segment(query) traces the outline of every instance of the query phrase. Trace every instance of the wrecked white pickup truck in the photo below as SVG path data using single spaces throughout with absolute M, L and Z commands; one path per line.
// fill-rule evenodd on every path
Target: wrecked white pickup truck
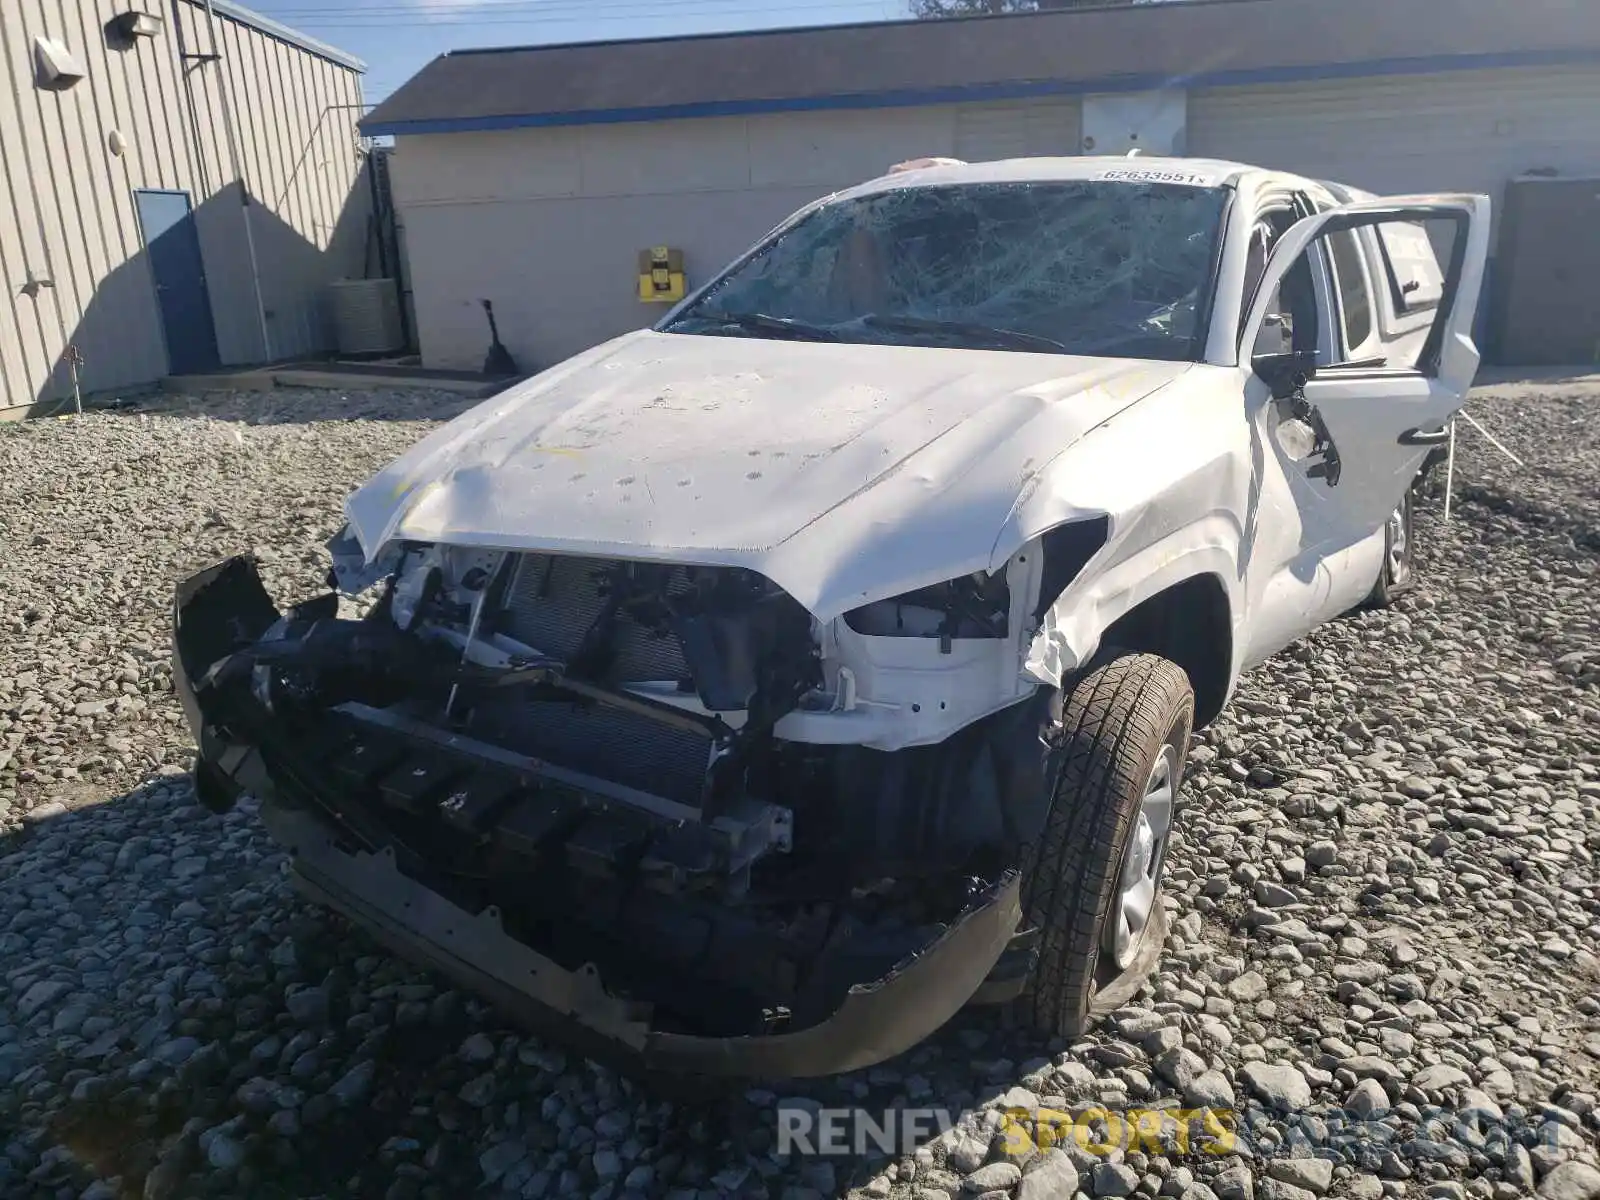
M 908 1048 L 972 1001 L 1012 1001 L 1038 1029 L 1069 1033 L 1138 986 L 1164 941 L 1161 879 L 1192 727 L 1217 717 L 1241 671 L 1350 607 L 1403 590 L 1412 573 L 1410 489 L 1443 441 L 1479 364 L 1471 334 L 1489 239 L 1488 200 L 1474 195 L 1373 198 L 1307 179 L 1208 160 L 1065 159 L 908 169 L 827 198 L 796 215 L 650 330 L 616 338 L 507 391 L 433 433 L 350 497 L 326 595 L 280 613 L 247 558 L 231 559 L 180 584 L 175 607 L 176 679 L 198 742 L 197 791 L 215 809 L 253 792 L 306 892 L 586 1051 L 670 1072 L 751 1077 L 818 1075 L 862 1067 Z M 340 620 L 339 593 L 380 597 L 365 618 Z

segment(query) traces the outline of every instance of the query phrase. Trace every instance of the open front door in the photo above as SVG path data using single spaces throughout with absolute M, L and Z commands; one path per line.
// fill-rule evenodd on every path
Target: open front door
M 1481 360 L 1472 333 L 1485 271 L 1490 229 L 1490 201 L 1483 195 L 1440 195 L 1392 198 L 1335 208 L 1300 221 L 1285 232 L 1271 255 L 1241 331 L 1240 362 L 1252 365 L 1279 410 L 1273 425 L 1309 539 L 1325 546 L 1348 545 L 1379 530 L 1400 504 L 1431 450 L 1446 443 L 1448 422 L 1464 401 Z M 1278 312 L 1291 293 L 1305 300 L 1315 294 L 1316 331 L 1304 329 L 1313 306 L 1301 303 L 1298 313 Z M 1290 343 L 1282 332 L 1286 323 L 1294 329 Z

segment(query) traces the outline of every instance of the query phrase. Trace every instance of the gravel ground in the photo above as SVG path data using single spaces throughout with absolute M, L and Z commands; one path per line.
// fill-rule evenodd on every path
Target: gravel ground
M 1532 465 L 1518 471 L 1465 432 L 1455 520 L 1442 527 L 1434 504 L 1421 516 L 1423 586 L 1394 612 L 1355 614 L 1325 628 L 1248 678 L 1230 711 L 1197 745 L 1168 891 L 1175 919 L 1163 968 L 1136 1003 L 1076 1045 L 1043 1043 L 976 1012 L 895 1063 L 835 1081 L 693 1102 L 663 1098 L 521 1034 L 480 1005 L 293 897 L 249 803 L 218 819 L 195 806 L 185 771 L 193 749 L 168 683 L 167 596 L 181 570 L 252 547 L 280 599 L 318 588 L 343 494 L 461 402 L 427 394 L 244 394 L 0 429 L 0 1195 L 57 1197 L 553 1195 L 812 1198 L 856 1189 L 872 1198 L 1164 1196 L 1185 1200 L 1293 1200 L 1331 1196 L 1595 1200 L 1600 1060 L 1600 382 L 1507 387 L 1478 397 L 1472 410 Z M 997 1129 L 1001 1108 L 1206 1106 L 1234 1111 L 1235 1154 L 1215 1139 L 1096 1155 L 1074 1141 L 1042 1151 Z M 777 1111 L 819 1105 L 946 1107 L 960 1123 L 907 1154 L 817 1158 L 776 1154 Z

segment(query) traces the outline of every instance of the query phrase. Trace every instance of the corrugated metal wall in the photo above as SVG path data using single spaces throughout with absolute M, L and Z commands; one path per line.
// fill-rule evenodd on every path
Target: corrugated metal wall
M 894 162 L 912 157 L 955 154 L 972 161 L 1078 152 L 1081 108 L 1074 97 L 1014 103 L 976 103 L 838 113 L 816 112 L 399 138 L 394 158 L 395 192 L 405 230 L 417 330 L 424 362 L 430 366 L 477 369 L 483 362 L 490 339 L 480 300 L 492 299 L 503 338 L 523 366 L 546 366 L 610 336 L 653 323 L 663 309 L 637 301 L 636 255 L 662 243 L 684 250 L 693 283 L 702 282 L 797 208 L 823 195 L 881 174 Z
M 135 207 L 137 189 L 189 192 L 193 201 L 222 363 L 239 364 L 303 354 L 330 344 L 320 292 L 330 278 L 361 273 L 368 210 L 356 123 L 362 113 L 359 72 L 219 13 L 212 25 L 202 7 L 184 0 L 0 0 L 0 409 L 58 397 L 68 385 L 62 355 L 69 342 L 82 350 L 84 390 L 99 391 L 152 382 L 169 371 L 160 313 Z M 50 91 L 35 86 L 34 41 L 42 35 L 61 41 L 85 68 L 86 78 L 67 91 Z M 113 16 L 134 9 L 162 17 L 159 35 L 120 43 L 105 30 Z M 266 316 L 265 344 L 245 239 L 241 184 L 254 202 L 249 210 Z M 224 95 L 231 101 L 239 158 L 236 172 L 225 126 Z M 107 144 L 113 130 L 126 144 L 120 157 Z M 184 61 L 182 54 L 221 56 L 217 61 Z

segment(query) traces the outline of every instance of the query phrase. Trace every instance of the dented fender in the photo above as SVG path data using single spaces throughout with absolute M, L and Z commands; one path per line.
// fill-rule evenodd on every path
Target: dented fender
M 1192 530 L 1184 530 L 1163 542 L 1147 547 L 1103 574 L 1068 588 L 1047 608 L 1024 654 L 1023 673 L 1034 681 L 1052 686 L 1090 661 L 1099 650 L 1104 632 L 1141 604 L 1194 578 L 1214 576 L 1228 583 L 1235 560 L 1220 548 L 1203 544 Z M 1230 612 L 1238 612 L 1236 597 L 1230 593 Z
M 1244 407 L 1231 373 L 1202 365 L 1068 447 L 1020 498 L 995 546 L 995 556 L 1015 554 L 1021 545 L 1043 544 L 1048 532 L 1070 523 L 1103 517 L 1107 527 L 1105 541 L 1060 592 L 1038 596 L 1039 615 L 1021 655 L 1021 674 L 1030 681 L 1053 685 L 1094 657 L 1106 630 L 1139 605 L 1188 580 L 1209 575 L 1221 581 L 1227 596 L 1232 627 L 1236 629 L 1247 611 L 1242 550 L 1249 539 L 1239 514 L 1249 512 L 1254 469 L 1237 448 L 1247 444 Z M 1106 462 L 1138 463 L 1138 470 L 1105 471 Z M 1229 687 L 1241 668 L 1236 637 Z

